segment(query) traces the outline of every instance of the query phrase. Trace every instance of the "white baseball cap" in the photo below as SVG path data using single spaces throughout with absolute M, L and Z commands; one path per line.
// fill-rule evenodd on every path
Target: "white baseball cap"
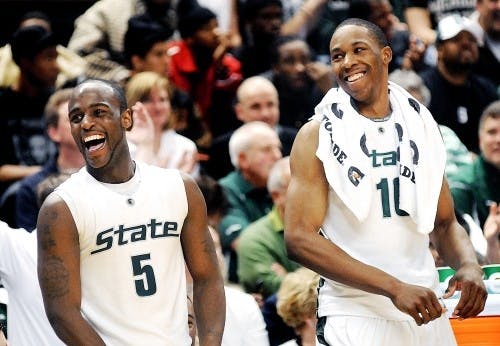
M 436 42 L 439 42 L 451 39 L 458 35 L 461 31 L 466 31 L 472 34 L 480 45 L 482 39 L 481 34 L 477 30 L 473 22 L 468 18 L 462 16 L 458 14 L 453 14 L 445 17 L 440 20 L 438 24 L 437 31 L 437 35 Z

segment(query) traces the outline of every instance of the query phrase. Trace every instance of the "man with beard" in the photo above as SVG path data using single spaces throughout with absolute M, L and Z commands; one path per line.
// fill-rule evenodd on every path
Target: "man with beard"
M 241 61 L 243 76 L 246 78 L 262 73 L 270 69 L 271 65 L 270 53 L 275 40 L 280 34 L 281 27 L 283 23 L 283 8 L 280 0 L 248 0 L 242 5 L 241 12 L 241 29 L 243 41 L 241 46 L 235 53 L 236 57 Z
M 423 79 L 431 94 L 429 109 L 438 123 L 450 127 L 470 151 L 478 152 L 478 123 L 480 115 L 486 106 L 497 98 L 495 87 L 492 82 L 472 71 L 478 60 L 478 39 L 475 35 L 471 20 L 457 15 L 452 15 L 442 19 L 438 26 L 438 37 L 436 43 L 438 54 L 437 66 L 421 73 Z
M 280 124 L 296 128 L 300 128 L 314 112 L 314 107 L 321 99 L 333 84 L 333 79 L 328 66 L 320 62 L 316 62 L 312 60 L 311 52 L 307 43 L 299 38 L 294 36 L 283 36 L 276 40 L 271 53 L 271 59 L 272 69 L 262 75 L 270 79 L 278 91 L 280 111 L 281 116 L 280 120 Z
M 500 2 L 495 0 L 478 0 L 476 4 L 476 11 L 473 17 L 477 17 L 477 21 L 484 33 L 484 41 L 483 45 L 479 47 L 479 59 L 475 67 L 476 72 L 492 80 L 498 88 L 500 85 Z

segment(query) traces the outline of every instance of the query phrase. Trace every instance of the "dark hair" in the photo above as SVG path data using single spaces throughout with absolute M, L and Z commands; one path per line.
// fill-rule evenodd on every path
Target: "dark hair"
M 211 20 L 216 18 L 216 15 L 209 9 L 205 7 L 199 5 L 196 0 L 180 0 L 177 6 L 178 19 L 178 23 L 177 28 L 179 32 L 181 37 L 184 39 L 192 36 L 207 23 Z
M 255 18 L 259 13 L 263 9 L 270 6 L 278 6 L 283 8 L 282 1 L 280 0 L 246 0 L 241 6 L 241 11 L 244 20 L 250 20 Z
M 146 14 L 132 16 L 128 21 L 128 27 L 124 39 L 124 55 L 127 63 L 131 65 L 131 57 L 135 55 L 144 58 L 151 49 L 156 43 L 167 41 L 172 36 L 173 32 L 172 30 L 153 19 L 150 15 Z
M 280 53 L 279 51 L 282 46 L 291 42 L 297 41 L 304 42 L 305 44 L 309 49 L 309 51 L 311 55 L 311 59 L 313 59 L 312 52 L 309 46 L 306 41 L 305 41 L 298 36 L 294 35 L 287 35 L 283 36 L 278 36 L 274 41 L 272 46 L 270 50 L 270 60 L 271 66 L 276 66 L 279 62 L 280 57 Z
M 30 19 L 39 19 L 44 21 L 51 26 L 51 21 L 47 14 L 41 11 L 29 11 L 25 13 L 24 13 L 21 18 L 20 17 L 19 24 L 20 24 Z
M 128 107 L 128 106 L 124 90 L 121 85 L 117 82 L 110 80 L 103 79 L 97 78 L 90 78 L 82 81 L 78 83 L 76 87 L 77 87 L 86 83 L 93 82 L 99 82 L 109 86 L 113 89 L 115 95 L 119 102 L 120 112 L 121 113 L 125 111 Z
M 381 29 L 375 24 L 366 20 L 358 18 L 348 18 L 340 23 L 337 27 L 334 33 L 342 27 L 350 25 L 359 26 L 366 28 L 375 40 L 377 41 L 380 48 L 386 47 L 390 45 L 387 38 Z
M 197 183 L 204 197 L 207 208 L 207 214 L 212 215 L 218 212 L 223 215 L 226 213 L 229 207 L 229 203 L 226 196 L 224 191 L 220 184 L 214 179 L 210 176 L 201 174 L 196 180 Z
M 13 61 L 19 65 L 23 58 L 32 59 L 43 50 L 49 47 L 56 46 L 57 42 L 53 33 L 42 26 L 38 25 L 32 25 L 20 28 L 14 32 L 10 41 Z
M 370 0 L 351 0 L 349 3 L 348 18 L 358 18 L 363 19 L 368 21 L 372 11 L 372 8 Z

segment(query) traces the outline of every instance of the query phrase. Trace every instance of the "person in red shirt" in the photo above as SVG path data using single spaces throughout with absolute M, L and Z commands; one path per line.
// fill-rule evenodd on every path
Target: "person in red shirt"
M 169 68 L 169 78 L 177 87 L 189 93 L 199 108 L 204 124 L 211 132 L 214 137 L 238 126 L 232 108 L 232 102 L 235 96 L 236 90 L 242 80 L 241 63 L 227 52 L 228 39 L 222 35 L 219 29 L 216 16 L 212 11 L 189 0 L 180 0 L 178 7 L 179 18 L 178 29 L 182 39 L 171 43 L 168 51 L 171 58 Z

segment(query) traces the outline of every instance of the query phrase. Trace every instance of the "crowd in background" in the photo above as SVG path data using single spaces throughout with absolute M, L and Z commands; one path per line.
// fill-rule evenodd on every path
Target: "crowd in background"
M 84 161 L 70 133 L 68 114 L 68 102 L 73 87 L 86 78 L 97 78 L 116 81 L 122 85 L 134 116 L 134 126 L 127 136 L 133 159 L 162 167 L 179 169 L 197 180 L 206 200 L 209 224 L 215 243 L 219 245 L 220 265 L 227 282 L 226 333 L 224 339 L 226 345 L 294 345 L 314 345 L 314 296 L 318 278 L 287 258 L 284 241 L 283 216 L 290 173 L 288 157 L 297 131 L 314 114 L 314 108 L 330 88 L 336 86 L 330 67 L 329 42 L 336 25 L 348 17 L 362 18 L 378 25 L 388 38 L 394 54 L 389 68 L 391 80 L 407 89 L 421 104 L 429 108 L 440 127 L 447 151 L 446 175 L 453 195 L 457 217 L 469 232 L 479 232 L 483 236 L 473 243 L 482 264 L 500 263 L 500 54 L 500 2 L 493 0 L 445 1 L 323 0 L 98 0 L 76 19 L 73 33 L 67 45 L 60 45 L 51 27 L 51 18 L 35 9 L 26 11 L 8 44 L 0 49 L 0 219 L 10 226 L 32 232 L 36 226 L 41 191 L 58 176 L 75 172 L 84 166 Z

